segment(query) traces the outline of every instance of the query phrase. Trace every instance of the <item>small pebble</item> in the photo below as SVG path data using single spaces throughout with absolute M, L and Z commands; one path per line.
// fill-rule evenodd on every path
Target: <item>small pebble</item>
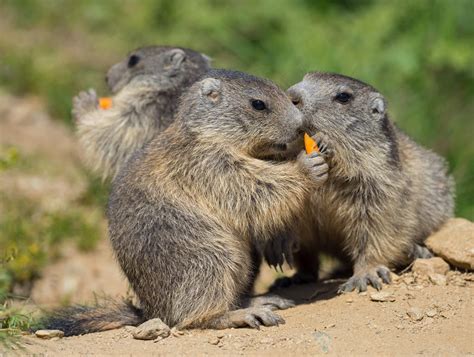
M 141 340 L 160 340 L 169 336 L 171 332 L 169 327 L 159 318 L 155 318 L 147 321 L 140 325 L 132 332 L 133 338 Z
M 432 318 L 436 316 L 438 314 L 436 310 L 437 309 L 431 309 L 427 311 L 426 312 L 426 316 L 428 317 L 432 317 Z
M 208 343 L 212 345 L 218 345 L 220 341 L 220 339 L 215 336 L 213 336 L 208 339 Z
M 35 335 L 39 338 L 46 339 L 61 338 L 64 336 L 64 332 L 60 330 L 37 330 L 35 333 Z
M 382 291 L 384 292 L 379 292 L 373 293 L 370 295 L 371 301 L 382 302 L 392 302 L 396 300 L 394 295 L 390 292 L 388 292 Z
M 448 318 L 449 317 L 447 313 L 445 312 L 441 312 L 440 315 L 441 316 L 444 318 Z
M 415 307 L 411 307 L 407 312 L 407 314 L 412 320 L 416 321 L 420 321 L 422 320 L 424 316 L 423 311 L 419 308 Z

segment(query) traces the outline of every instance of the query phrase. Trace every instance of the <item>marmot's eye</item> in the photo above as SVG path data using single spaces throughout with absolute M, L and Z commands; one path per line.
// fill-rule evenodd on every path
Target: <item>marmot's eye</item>
M 346 92 L 343 92 L 339 93 L 333 98 L 337 101 L 341 103 L 345 103 L 349 102 L 352 98 L 352 94 Z
M 131 68 L 138 64 L 139 60 L 140 62 L 140 57 L 136 55 L 131 55 L 128 62 L 128 67 Z
M 259 100 L 252 100 L 251 103 L 252 107 L 257 110 L 260 111 L 265 110 L 267 108 L 265 103 L 263 101 Z

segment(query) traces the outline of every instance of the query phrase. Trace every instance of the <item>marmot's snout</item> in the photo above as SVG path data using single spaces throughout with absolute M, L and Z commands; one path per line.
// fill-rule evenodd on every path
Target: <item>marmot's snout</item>
M 302 97 L 301 92 L 294 86 L 289 89 L 288 89 L 287 93 L 290 98 L 290 99 L 295 106 L 300 109 L 302 102 Z

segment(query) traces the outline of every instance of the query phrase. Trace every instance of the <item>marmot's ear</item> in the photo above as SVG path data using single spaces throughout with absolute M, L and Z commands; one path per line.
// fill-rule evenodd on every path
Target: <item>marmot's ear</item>
M 216 103 L 220 100 L 221 94 L 220 96 L 221 90 L 221 81 L 217 79 L 213 78 L 206 78 L 201 81 L 200 84 L 201 95 L 206 99 L 214 103 Z
M 382 95 L 378 94 L 371 96 L 370 103 L 370 107 L 371 115 L 375 118 L 381 118 L 385 117 L 386 111 L 386 105 L 385 100 Z
M 168 55 L 170 60 L 171 66 L 174 68 L 179 68 L 186 57 L 186 53 L 182 50 L 177 48 L 169 51 L 168 50 Z

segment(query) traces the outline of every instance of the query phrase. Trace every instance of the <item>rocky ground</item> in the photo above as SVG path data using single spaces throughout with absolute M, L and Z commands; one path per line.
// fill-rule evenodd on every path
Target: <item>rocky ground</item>
M 157 354 L 164 355 L 268 355 L 276 356 L 293 355 L 377 355 L 390 356 L 413 355 L 470 355 L 474 353 L 473 314 L 474 273 L 462 273 L 450 270 L 444 277 L 445 281 L 437 285 L 426 276 L 411 272 L 400 275 L 392 285 L 384 287 L 381 294 L 373 290 L 361 294 L 353 293 L 337 296 L 335 292 L 340 281 L 327 281 L 316 285 L 310 284 L 280 291 L 283 296 L 297 299 L 298 303 L 296 307 L 281 312 L 287 323 L 283 325 L 259 330 L 243 329 L 231 329 L 219 331 L 187 331 L 182 335 L 173 336 L 157 341 L 147 341 L 137 340 L 132 337 L 133 328 L 124 328 L 117 330 L 81 336 L 50 340 L 44 340 L 31 336 L 24 338 L 25 349 L 30 353 L 50 355 L 100 354 L 147 355 Z
M 378 355 L 389 356 L 412 355 L 474 355 L 474 273 L 459 270 L 441 258 L 436 258 L 415 261 L 411 268 L 399 275 L 393 274 L 393 283 L 379 292 L 372 289 L 364 293 L 336 294 L 337 288 L 343 280 L 326 280 L 317 284 L 308 284 L 281 290 L 277 294 L 296 300 L 298 306 L 281 312 L 287 324 L 259 330 L 243 329 L 231 329 L 219 331 L 185 331 L 180 334 L 171 334 L 168 338 L 146 341 L 134 339 L 135 327 L 127 327 L 117 330 L 81 336 L 46 340 L 28 336 L 23 339 L 26 350 L 30 353 L 52 355 L 96 354 L 175 355 L 316 355 L 320 354 L 337 355 Z M 92 299 L 94 292 L 122 295 L 127 294 L 126 285 L 120 274 L 107 244 L 103 242 L 97 251 L 86 254 L 69 252 L 68 256 L 48 268 L 49 273 L 36 283 L 33 289 L 33 297 L 44 303 L 55 299 L 48 290 L 55 292 L 56 299 L 61 299 L 61 287 L 74 285 L 78 288 L 66 291 L 71 300 L 81 302 Z M 447 255 L 445 259 L 456 258 L 459 264 L 472 264 L 473 225 L 466 220 L 451 220 L 429 244 L 436 249 L 438 242 L 445 242 L 442 232 L 448 232 L 452 238 L 461 232 L 471 248 L 464 246 L 461 254 Z M 256 289 L 263 293 L 277 275 L 269 268 L 263 267 Z M 75 285 L 67 282 L 76 281 Z
M 132 337 L 135 328 L 129 327 L 117 330 L 75 337 L 43 339 L 30 335 L 22 337 L 23 350 L 18 353 L 66 356 L 67 355 L 222 355 L 378 355 L 389 356 L 412 355 L 474 355 L 474 274 L 459 269 L 473 269 L 474 254 L 472 222 L 455 220 L 430 242 L 430 248 L 443 254 L 443 258 L 416 262 L 412 269 L 394 276 L 394 282 L 379 292 L 369 289 L 367 293 L 336 295 L 337 287 L 344 280 L 328 280 L 315 284 L 309 284 L 282 290 L 277 293 L 297 301 L 297 306 L 281 312 L 287 324 L 259 330 L 233 329 L 218 331 L 185 331 L 160 340 L 150 341 L 137 340 Z M 38 200 L 39 204 L 50 209 L 66 209 L 63 205 L 77 197 L 77 190 L 83 190 L 81 174 L 77 172 L 77 150 L 72 136 L 64 127 L 40 114 L 41 108 L 29 103 L 30 111 L 12 116 L 23 120 L 5 120 L 5 109 L 0 111 L 4 119 L 0 120 L 2 136 L 0 143 L 17 145 L 23 152 L 42 153 L 61 170 L 55 177 L 50 169 L 41 176 L 5 174 L 1 177 L 2 187 Z M 61 250 L 61 257 L 43 270 L 41 277 L 33 285 L 28 303 L 31 308 L 57 305 L 64 301 L 75 302 L 92 301 L 96 295 L 124 296 L 129 293 L 127 285 L 113 257 L 107 240 L 103 239 L 96 250 L 87 253 L 81 252 L 73 245 L 65 244 Z M 257 285 L 258 292 L 263 293 L 277 274 L 264 267 Z M 18 102 L 13 108 L 25 111 L 25 102 Z M 8 104 L 2 107 L 11 111 L 12 106 Z M 453 242 L 446 245 L 446 236 Z M 9 103 L 13 99 L 4 97 Z

